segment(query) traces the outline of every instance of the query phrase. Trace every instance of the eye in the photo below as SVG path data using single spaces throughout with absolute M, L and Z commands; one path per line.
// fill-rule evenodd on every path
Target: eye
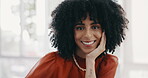
M 99 29 L 101 27 L 99 26 L 92 26 L 92 29 Z
M 75 27 L 76 30 L 84 30 L 84 27 Z

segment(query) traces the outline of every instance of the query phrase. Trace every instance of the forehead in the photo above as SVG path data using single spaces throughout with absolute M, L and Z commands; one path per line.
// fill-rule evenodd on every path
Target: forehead
M 93 14 L 87 13 L 82 17 L 80 18 L 82 18 L 81 21 L 85 20 L 98 21 L 97 17 L 92 15 Z
M 87 18 L 79 21 L 76 23 L 99 23 L 99 21 L 97 20 L 93 20 L 87 17 Z
M 75 21 L 76 26 L 77 24 L 90 24 L 91 23 L 96 24 L 100 24 L 100 23 L 97 16 L 95 16 L 88 12 L 85 12 L 83 15 L 75 19 L 78 21 Z M 77 17 L 77 16 L 76 15 L 76 17 Z M 88 23 L 88 22 L 89 22 L 90 23 Z

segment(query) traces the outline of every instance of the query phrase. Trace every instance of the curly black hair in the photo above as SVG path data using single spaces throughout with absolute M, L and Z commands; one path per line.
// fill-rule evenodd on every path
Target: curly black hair
M 107 54 L 107 52 L 109 52 L 113 53 L 116 47 L 116 46 L 120 46 L 121 42 L 125 39 L 125 35 L 124 30 L 127 29 L 127 25 L 128 21 L 126 17 L 125 16 L 125 12 L 121 6 L 114 1 L 110 0 L 66 0 L 64 1 L 56 7 L 56 9 L 52 12 L 51 17 L 52 15 L 52 20 L 50 28 L 53 29 L 53 33 L 51 38 L 50 39 L 52 43 L 52 46 L 58 49 L 58 52 L 60 56 L 66 59 L 67 59 L 71 58 L 73 53 L 75 53 L 76 49 L 76 45 L 77 46 L 74 39 L 74 28 L 76 23 L 82 20 L 86 19 L 87 15 L 88 13 L 90 17 L 90 20 L 97 21 L 101 24 L 102 29 L 105 33 L 107 41 L 106 44 L 106 51 L 104 51 L 101 55 Z

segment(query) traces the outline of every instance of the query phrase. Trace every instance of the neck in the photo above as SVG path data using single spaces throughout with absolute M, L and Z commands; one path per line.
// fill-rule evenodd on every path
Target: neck
M 82 58 L 86 58 L 86 54 L 82 51 L 79 49 L 76 50 L 76 55 L 77 55 Z

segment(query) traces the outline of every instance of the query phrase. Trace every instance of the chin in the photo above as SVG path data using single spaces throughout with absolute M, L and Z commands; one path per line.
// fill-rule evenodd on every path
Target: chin
M 86 50 L 86 49 L 82 51 L 86 54 L 92 53 L 91 52 L 94 50 L 96 49 L 94 49 Z

